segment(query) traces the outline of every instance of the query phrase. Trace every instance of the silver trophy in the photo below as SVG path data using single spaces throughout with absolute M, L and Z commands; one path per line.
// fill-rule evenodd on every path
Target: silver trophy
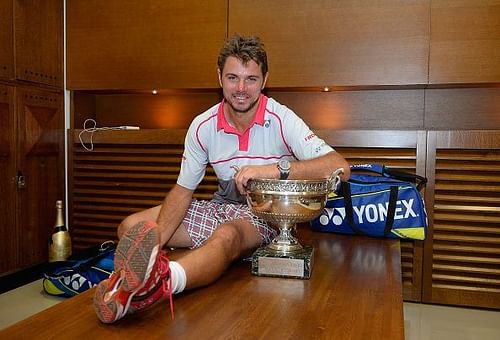
M 329 192 L 335 190 L 340 180 L 339 175 L 343 173 L 343 169 L 337 169 L 328 179 L 308 180 L 251 179 L 247 182 L 246 193 L 248 205 L 254 214 L 279 230 L 279 235 L 268 245 L 257 249 L 252 256 L 252 274 L 263 276 L 291 277 L 305 279 L 310 278 L 314 256 L 314 248 L 307 245 L 303 246 L 298 242 L 297 238 L 292 235 L 296 230 L 297 223 L 308 222 L 320 214 L 325 205 Z

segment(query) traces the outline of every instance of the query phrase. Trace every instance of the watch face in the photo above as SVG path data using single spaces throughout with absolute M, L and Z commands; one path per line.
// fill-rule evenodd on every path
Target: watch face
M 285 171 L 285 172 L 290 170 L 290 162 L 287 160 L 286 160 L 283 159 L 278 162 L 278 166 L 281 171 Z

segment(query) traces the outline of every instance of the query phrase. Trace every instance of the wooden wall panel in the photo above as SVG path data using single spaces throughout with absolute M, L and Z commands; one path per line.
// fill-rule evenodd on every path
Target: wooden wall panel
M 215 0 L 200 2 L 146 0 L 139 3 L 89 0 L 68 2 L 68 76 L 70 89 L 216 88 L 217 84 L 215 71 L 215 58 L 224 38 L 236 32 L 261 35 L 268 48 L 271 75 L 268 86 L 276 88 L 294 88 L 336 86 L 382 87 L 386 85 L 409 86 L 423 86 L 427 84 L 498 84 L 500 80 L 500 57 L 497 52 L 500 45 L 500 0 L 415 0 L 409 1 L 393 0 L 381 2 L 343 0 L 337 1 L 320 0 L 233 1 Z
M 265 93 L 294 110 L 301 117 L 314 129 L 330 128 L 335 129 L 426 129 L 430 130 L 445 129 L 500 129 L 500 88 L 479 88 L 379 90 L 320 92 L 296 92 L 269 90 Z M 146 128 L 187 128 L 194 117 L 221 100 L 220 90 L 201 92 L 180 92 L 161 93 L 155 96 L 150 94 L 91 94 L 78 91 L 74 93 L 74 128 L 82 128 L 85 118 L 96 118 L 100 126 L 134 125 Z
M 218 90 L 209 92 L 193 93 L 181 93 L 173 95 L 164 94 L 154 95 L 149 94 L 141 95 L 100 95 L 96 97 L 96 118 L 101 126 L 128 125 L 140 126 L 142 128 L 188 128 L 193 118 L 206 110 L 221 101 L 221 95 Z
M 64 201 L 63 186 L 64 181 L 63 132 L 63 97 L 61 93 L 26 87 L 18 87 L 16 97 L 18 121 L 18 144 L 17 149 L 19 169 L 23 172 L 26 179 L 26 187 L 18 192 L 19 219 L 18 224 L 20 229 L 19 238 L 19 248 L 20 254 L 19 267 L 24 268 L 45 262 L 48 258 L 48 239 L 52 232 L 56 214 L 55 201 L 59 199 Z
M 227 1 L 223 0 L 195 1 L 178 1 L 145 0 L 138 2 L 88 0 L 89 1 L 69 1 L 67 11 L 67 63 L 68 85 L 69 89 L 132 89 L 217 87 L 216 62 L 218 51 L 226 36 Z
M 15 24 L 15 39 L 16 79 L 61 87 L 63 84 L 63 0 L 46 0 L 42 1 L 30 0 L 14 0 Z
M 15 136 L 14 95 L 14 88 L 9 86 L 0 85 L 0 184 L 0 215 L 2 218 L 0 225 L 0 273 L 4 273 L 12 271 L 16 269 L 17 263 L 18 247 L 17 243 L 18 229 L 16 226 L 16 184 L 15 180 L 16 172 Z
M 459 129 L 500 129 L 500 88 L 458 88 L 454 89 L 429 89 L 425 90 L 425 128 L 431 130 L 444 129 L 448 130 Z
M 335 1 L 302 0 L 254 1 L 236 0 L 230 2 L 228 32 L 229 36 L 236 32 L 259 35 L 267 46 L 270 69 L 269 87 L 288 87 L 346 85 L 392 85 L 427 84 L 429 37 L 429 0 L 406 1 L 394 0 L 379 2 L 345 0 Z
M 318 92 L 279 92 L 269 91 L 270 95 L 293 110 L 313 129 L 421 129 L 423 126 L 424 90 L 367 90 L 362 91 Z
M 500 308 L 500 133 L 493 131 L 429 131 L 427 163 L 427 175 L 429 179 L 426 199 L 431 227 L 429 238 L 425 242 L 423 302 L 494 308 Z
M 429 84 L 468 83 L 500 83 L 500 23 L 500 0 L 431 0 L 431 39 L 429 61 Z
M 311 128 L 318 129 L 328 128 L 343 129 L 418 129 L 423 127 L 424 121 L 423 115 L 424 109 L 424 90 L 383 90 L 324 92 L 291 92 L 270 90 L 265 93 L 292 109 L 309 124 Z M 83 128 L 83 121 L 87 118 L 95 118 L 100 126 L 133 125 L 145 128 L 187 128 L 194 117 L 221 101 L 221 95 L 219 90 L 191 93 L 161 93 L 157 95 L 145 94 L 102 94 L 92 95 L 78 91 L 74 95 L 74 128 Z
M 86 119 L 92 119 L 97 120 L 96 113 L 96 95 L 86 93 L 82 91 L 71 91 L 71 104 L 70 108 L 71 112 L 71 118 L 69 126 L 77 128 L 83 128 L 84 123 Z M 118 117 L 117 110 L 107 110 L 106 116 Z M 148 117 L 150 114 L 144 114 L 148 111 L 143 110 L 143 118 L 144 117 Z M 127 123 L 126 125 L 134 125 Z M 118 124 L 121 125 L 125 125 L 125 124 Z
M 9 0 L 2 0 L 0 3 L 0 47 L 0 78 L 9 79 L 14 79 L 14 56 L 13 23 L 13 2 Z

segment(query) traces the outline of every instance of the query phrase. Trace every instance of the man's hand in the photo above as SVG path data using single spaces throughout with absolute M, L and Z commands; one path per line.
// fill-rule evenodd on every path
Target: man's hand
M 246 192 L 246 187 L 248 180 L 256 178 L 261 179 L 277 179 L 279 176 L 279 170 L 275 164 L 269 164 L 267 165 L 251 165 L 243 166 L 235 173 L 234 178 L 236 186 L 239 192 L 244 195 Z
M 298 161 L 292 161 L 290 172 L 288 179 L 315 179 L 330 178 L 336 169 L 343 168 L 344 172 L 338 176 L 343 181 L 347 181 L 350 176 L 350 171 L 349 164 L 341 155 L 334 151 L 324 155 L 313 159 Z M 249 179 L 280 179 L 280 173 L 275 162 L 264 165 L 247 165 L 235 170 L 237 171 L 234 176 L 235 183 L 239 192 L 244 195 L 246 192 L 245 188 Z

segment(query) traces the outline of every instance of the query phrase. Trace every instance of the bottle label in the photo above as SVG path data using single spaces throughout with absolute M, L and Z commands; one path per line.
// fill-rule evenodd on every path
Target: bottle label
M 71 241 L 70 237 L 69 232 L 65 231 L 61 231 L 53 234 L 52 237 L 52 242 L 49 246 L 49 262 L 60 261 L 65 261 L 71 254 Z

